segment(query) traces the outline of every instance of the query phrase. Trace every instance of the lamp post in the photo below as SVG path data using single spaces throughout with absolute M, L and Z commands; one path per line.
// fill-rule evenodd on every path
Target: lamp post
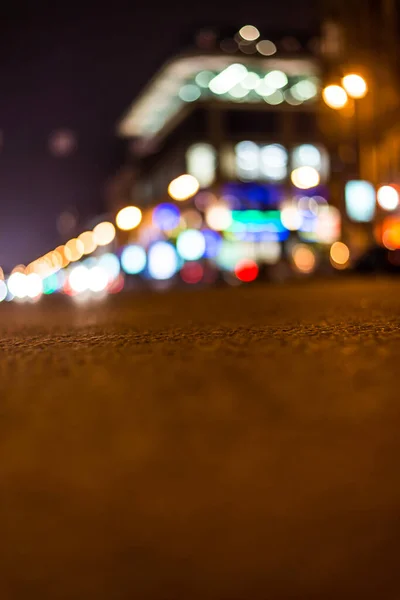
M 361 133 L 359 109 L 359 100 L 365 97 L 368 92 L 368 86 L 366 81 L 361 75 L 354 73 L 350 73 L 341 78 L 341 85 L 336 84 L 326 86 L 321 94 L 326 105 L 335 110 L 343 109 L 348 103 L 350 98 L 353 102 L 354 112 L 354 142 L 356 158 L 356 169 L 357 177 L 361 177 L 360 159 L 361 151 Z
M 368 91 L 368 85 L 365 79 L 360 75 L 356 73 L 348 73 L 341 78 L 341 84 L 332 84 L 325 87 L 322 92 L 322 96 L 324 101 L 327 106 L 335 110 L 340 110 L 344 108 L 352 101 L 354 111 L 352 133 L 352 143 L 355 153 L 354 173 L 348 174 L 353 179 L 361 179 L 361 160 L 362 138 L 362 131 L 360 119 L 359 105 L 359 101 L 367 95 Z M 366 231 L 368 240 L 372 241 L 372 231 L 370 226 L 367 226 Z M 347 234 L 350 234 L 346 227 Z

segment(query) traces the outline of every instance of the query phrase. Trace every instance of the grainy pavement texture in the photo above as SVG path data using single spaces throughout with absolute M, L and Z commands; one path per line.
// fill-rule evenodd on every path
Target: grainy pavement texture
M 396 600 L 400 598 L 400 280 L 340 280 L 138 295 L 125 294 L 81 306 L 66 298 L 45 298 L 36 305 L 0 305 L 0 599 L 81 600 L 204 600 L 363 599 Z

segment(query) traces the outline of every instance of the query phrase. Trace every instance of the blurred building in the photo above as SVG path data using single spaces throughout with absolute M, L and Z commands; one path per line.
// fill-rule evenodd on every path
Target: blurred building
M 170 182 L 183 174 L 193 176 L 199 184 L 199 192 L 186 205 L 203 212 L 210 196 L 226 205 L 232 213 L 233 223 L 223 235 L 230 240 L 255 243 L 269 242 L 285 244 L 310 243 L 318 250 L 340 237 L 340 213 L 333 207 L 339 200 L 330 194 L 331 165 L 336 169 L 339 161 L 327 146 L 320 125 L 320 94 L 323 71 L 320 56 L 318 35 L 264 35 L 255 26 L 248 25 L 226 35 L 218 36 L 212 31 L 204 30 L 196 38 L 196 47 L 189 52 L 174 57 L 164 65 L 130 107 L 119 123 L 118 133 L 126 141 L 126 162 L 110 188 L 110 206 L 114 212 L 128 203 L 148 208 L 176 198 L 169 188 Z
M 346 73 L 358 73 L 366 80 L 368 88 L 367 94 L 361 99 L 348 102 L 342 110 L 334 111 L 327 107 L 322 108 L 320 126 L 328 145 L 338 154 L 342 166 L 331 184 L 341 190 L 348 179 L 362 179 L 372 183 L 375 189 L 385 185 L 393 185 L 398 195 L 400 179 L 400 88 L 398 59 L 400 34 L 398 3 L 394 0 L 371 0 L 360 3 L 356 0 L 323 0 L 322 5 L 322 59 L 324 84 L 339 84 Z M 348 221 L 345 226 L 353 240 L 360 236 L 360 247 L 367 245 L 371 232 Z M 387 210 L 383 210 L 378 200 L 373 219 L 377 241 L 382 242 L 381 233 L 375 229 L 387 217 Z M 395 193 L 388 191 L 392 199 L 385 203 L 390 211 L 397 210 L 399 203 L 395 201 Z
M 211 32 L 204 31 L 199 34 L 195 51 L 173 58 L 156 74 L 142 94 L 136 99 L 119 124 L 118 134 L 127 140 L 127 162 L 137 174 L 137 183 L 128 189 L 136 203 L 151 203 L 167 197 L 167 186 L 174 177 L 186 172 L 197 177 L 202 188 L 220 186 L 226 183 L 237 183 L 240 190 L 240 182 L 257 182 L 263 185 L 266 194 L 282 196 L 290 185 L 290 173 L 296 167 L 317 165 L 322 185 L 327 182 L 329 175 L 329 160 L 318 125 L 317 111 L 320 82 L 320 65 L 315 53 L 316 37 L 301 39 L 286 35 L 276 39 L 264 38 L 254 27 L 248 26 L 230 37 L 219 39 Z

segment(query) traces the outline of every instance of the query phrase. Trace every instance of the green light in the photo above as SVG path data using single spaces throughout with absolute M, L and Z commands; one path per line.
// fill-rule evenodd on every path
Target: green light
M 43 280 L 43 293 L 47 295 L 51 294 L 57 291 L 58 289 L 58 279 L 56 274 L 53 274 Z
M 280 211 L 274 210 L 269 211 L 251 210 L 246 210 L 242 211 L 232 211 L 232 223 L 227 231 L 235 233 L 248 232 L 254 233 L 259 232 L 268 231 L 277 233 L 286 231 L 286 229 L 283 225 L 280 216 Z

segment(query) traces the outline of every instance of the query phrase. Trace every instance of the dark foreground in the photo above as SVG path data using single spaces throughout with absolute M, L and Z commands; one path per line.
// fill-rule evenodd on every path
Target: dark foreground
M 370 599 L 395 600 L 400 597 L 399 562 L 400 518 L 400 282 L 387 280 L 231 289 L 141 297 L 114 297 L 106 303 L 77 308 L 63 299 L 49 298 L 35 306 L 0 305 L 0 597 L 4 600 L 22 599 L 59 600 L 191 600 Z

